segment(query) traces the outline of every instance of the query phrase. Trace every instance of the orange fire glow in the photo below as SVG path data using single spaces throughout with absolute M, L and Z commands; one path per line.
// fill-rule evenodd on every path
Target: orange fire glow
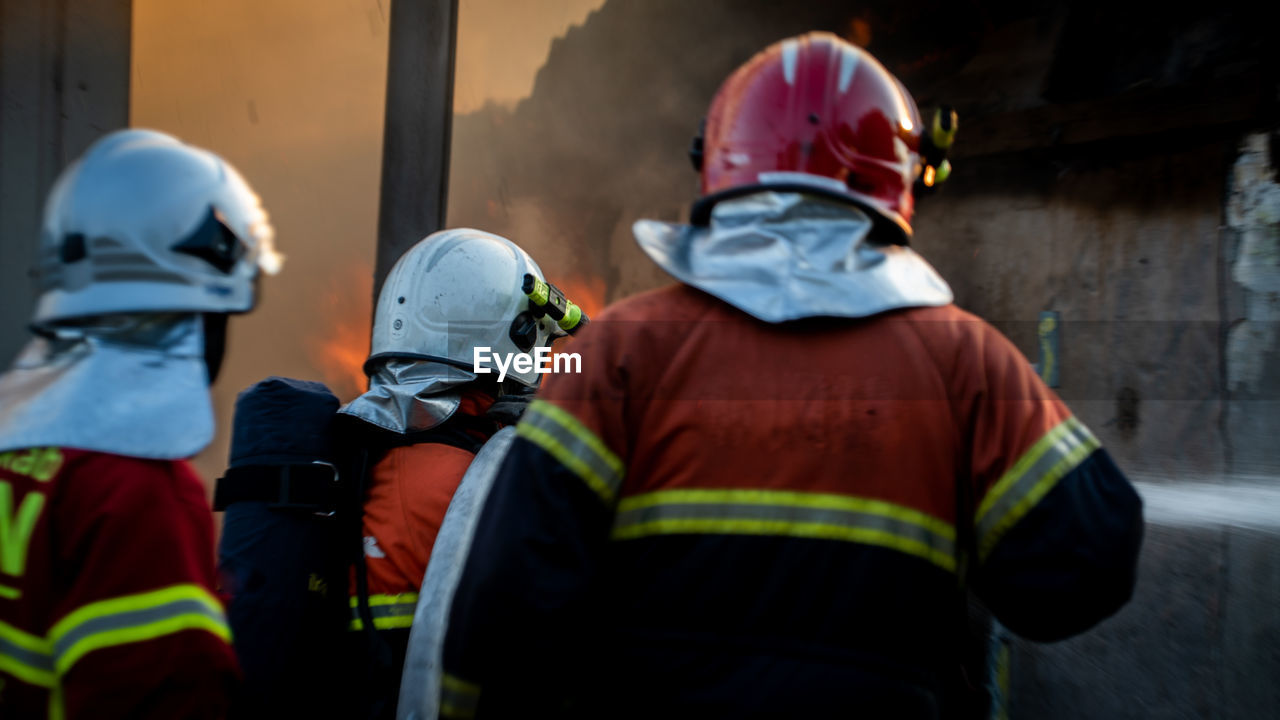
M 590 320 L 595 320 L 604 309 L 606 287 L 603 279 L 599 277 L 570 276 L 559 280 L 552 279 L 553 284 L 561 290 L 568 300 L 578 305 Z M 570 351 L 573 343 L 573 337 L 557 340 L 553 346 L 553 355 Z
M 348 266 L 341 278 L 335 277 L 325 298 L 325 317 L 329 319 L 323 335 L 312 338 L 312 359 L 327 385 L 344 401 L 352 399 L 367 390 L 367 380 L 362 369 L 369 350 L 371 325 L 372 269 L 366 262 Z
M 604 281 L 601 277 L 587 277 L 573 276 L 559 281 L 551 280 L 565 295 L 568 300 L 578 305 L 589 318 L 594 319 L 604 309 L 606 288 Z

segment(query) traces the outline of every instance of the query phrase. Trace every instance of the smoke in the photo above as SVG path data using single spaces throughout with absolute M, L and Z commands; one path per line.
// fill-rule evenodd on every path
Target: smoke
M 611 0 L 553 43 L 529 97 L 512 107 L 491 105 L 456 118 L 449 212 L 450 223 L 476 226 L 504 234 L 526 247 L 550 274 L 567 272 L 604 281 L 610 301 L 669 281 L 635 246 L 629 229 L 636 219 L 683 220 L 697 191 L 697 179 L 686 150 L 721 80 L 756 52 L 781 38 L 813 30 L 826 30 L 865 43 L 886 41 L 882 59 L 891 65 L 911 59 L 910 74 L 921 77 L 967 52 L 965 38 L 976 35 L 981 19 L 947 5 L 905 8 L 889 3 L 776 3 L 763 0 Z M 926 51 L 943 32 L 951 39 L 945 50 Z

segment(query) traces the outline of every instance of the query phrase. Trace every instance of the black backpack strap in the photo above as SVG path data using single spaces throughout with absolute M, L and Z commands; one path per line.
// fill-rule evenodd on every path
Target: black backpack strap
M 266 502 L 269 509 L 290 510 L 327 515 L 333 515 L 341 505 L 342 498 L 339 469 L 333 464 L 322 461 L 306 463 L 248 465 L 230 468 L 216 482 L 213 510 L 224 511 L 232 504 L 238 502 Z

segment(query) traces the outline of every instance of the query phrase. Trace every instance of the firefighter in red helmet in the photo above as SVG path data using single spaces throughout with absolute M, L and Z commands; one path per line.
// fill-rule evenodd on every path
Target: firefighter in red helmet
M 1033 640 L 1055 640 L 1081 632 L 1118 610 L 1131 596 L 1142 529 L 1141 500 L 1093 435 L 1040 380 L 1014 346 L 990 325 L 954 306 L 947 283 L 911 248 L 912 188 L 933 153 L 914 100 L 870 54 L 829 34 L 815 33 L 775 43 L 730 76 L 713 101 L 701 143 L 702 193 L 690 226 L 640 221 L 634 231 L 645 252 L 681 283 L 617 303 L 578 337 L 582 374 L 551 376 L 525 417 L 488 497 L 453 604 L 443 652 L 442 715 L 491 717 L 551 711 L 588 716 L 943 718 L 956 661 L 954 644 L 960 588 L 971 586 L 1004 625 Z

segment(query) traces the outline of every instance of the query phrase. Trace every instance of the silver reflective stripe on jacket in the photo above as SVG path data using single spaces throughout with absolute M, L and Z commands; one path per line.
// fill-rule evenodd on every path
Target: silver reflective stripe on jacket
M 948 305 L 954 299 L 948 285 L 923 258 L 905 246 L 872 244 L 869 240 L 873 222 L 865 213 L 851 205 L 799 193 L 763 192 L 719 202 L 714 208 L 709 226 L 702 227 L 641 220 L 632 226 L 637 242 L 650 258 L 679 281 L 702 290 L 763 321 L 774 323 L 809 317 L 864 317 L 899 308 Z
M 47 639 L 34 637 L 0 621 L 0 672 L 5 672 L 27 683 L 41 687 L 52 688 L 57 684 L 51 648 Z
M 226 626 L 225 613 L 209 598 L 179 597 L 156 605 L 124 609 L 108 614 L 89 618 L 61 632 L 52 633 L 54 662 L 60 673 L 65 672 L 79 657 L 100 646 L 111 646 L 122 641 L 131 641 L 163 634 L 178 628 L 198 628 L 208 625 L 221 628 Z

